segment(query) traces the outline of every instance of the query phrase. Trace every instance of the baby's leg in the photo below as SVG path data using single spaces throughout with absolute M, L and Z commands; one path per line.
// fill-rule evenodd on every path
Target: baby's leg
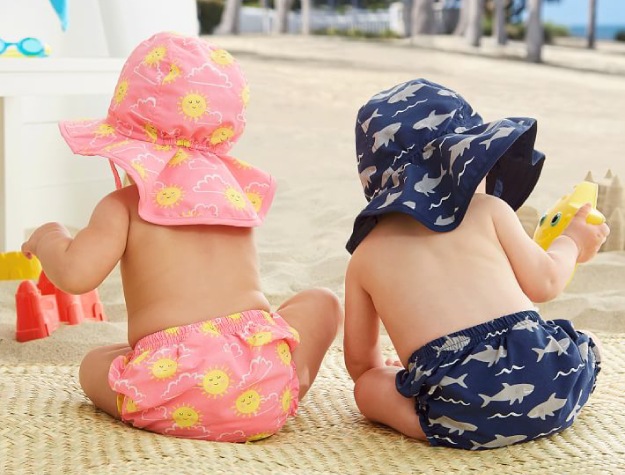
M 108 383 L 108 375 L 110 366 L 113 360 L 118 356 L 127 354 L 132 349 L 126 344 L 119 344 L 97 348 L 89 352 L 82 360 L 79 373 L 79 379 L 82 389 L 95 406 L 104 411 L 115 418 L 119 419 L 117 407 L 117 394 L 110 387 Z
M 411 398 L 406 398 L 397 391 L 395 383 L 395 375 L 401 369 L 395 366 L 389 366 L 381 368 L 373 368 L 363 374 L 355 383 L 354 396 L 360 412 L 367 418 L 372 421 L 384 424 L 400 432 L 406 436 L 426 441 L 426 437 L 420 426 L 419 418 L 415 410 L 415 400 Z
M 317 374 L 324 356 L 327 350 L 334 339 L 343 320 L 343 312 L 338 298 L 330 290 L 318 288 L 306 290 L 299 293 L 285 302 L 277 309 L 277 313 L 300 334 L 300 343 L 293 352 L 293 359 L 295 363 L 300 385 L 299 399 L 302 399 L 312 384 Z

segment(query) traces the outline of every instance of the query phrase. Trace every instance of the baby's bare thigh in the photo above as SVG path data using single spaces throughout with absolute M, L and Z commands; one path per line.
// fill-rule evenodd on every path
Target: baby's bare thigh
M 293 353 L 293 359 L 295 363 L 300 385 L 300 399 L 304 396 L 313 382 L 317 374 L 324 356 L 336 336 L 343 319 L 343 313 L 341 305 L 335 294 L 326 289 L 318 288 L 303 291 L 286 301 L 277 309 L 277 313 L 300 334 L 300 343 Z
M 125 355 L 132 350 L 127 344 L 118 344 L 104 347 L 100 347 L 90 351 L 82 360 L 79 373 L 80 384 L 87 397 L 92 401 L 95 406 L 112 416 L 119 419 L 119 415 L 117 409 L 117 394 L 109 387 L 108 378 L 109 369 L 113 360 L 119 356 Z

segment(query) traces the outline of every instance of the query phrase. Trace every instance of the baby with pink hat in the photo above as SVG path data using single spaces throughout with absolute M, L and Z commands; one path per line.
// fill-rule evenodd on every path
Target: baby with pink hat
M 323 358 L 341 323 L 342 313 L 337 297 L 326 289 L 306 289 L 287 300 L 274 311 L 262 291 L 253 228 L 261 224 L 273 200 L 276 184 L 270 174 L 228 154 L 243 130 L 250 92 L 237 61 L 226 51 L 198 38 L 160 32 L 137 46 L 122 69 L 106 119 L 63 122 L 59 129 L 74 153 L 108 158 L 118 189 L 103 198 L 94 209 L 88 225 L 73 237 L 60 223 L 47 223 L 37 229 L 21 247 L 26 255 L 37 255 L 48 278 L 60 289 L 77 295 L 95 289 L 119 262 L 128 316 L 128 342 L 94 349 L 85 356 L 80 367 L 80 383 L 87 396 L 101 410 L 136 427 L 173 436 L 218 441 L 241 442 L 265 438 L 277 432 L 296 411 L 298 404 L 314 381 Z M 117 168 L 126 174 L 129 184 L 123 187 Z

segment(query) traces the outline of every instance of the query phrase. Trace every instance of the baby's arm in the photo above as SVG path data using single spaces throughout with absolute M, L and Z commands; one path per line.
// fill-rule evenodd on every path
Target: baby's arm
M 100 201 L 93 212 L 88 225 L 78 233 L 73 239 L 65 227 L 58 223 L 48 223 L 36 229 L 29 239 L 22 246 L 22 252 L 28 256 L 33 255 L 38 257 L 47 276 L 61 290 L 74 294 L 81 294 L 96 288 L 112 270 L 124 253 L 129 223 L 129 211 L 119 193 L 112 193 Z
M 510 262 L 519 283 L 525 294 L 534 302 L 543 302 L 553 299 L 563 290 L 570 278 L 577 262 L 586 262 L 594 256 L 610 232 L 606 224 L 596 225 L 586 223 L 586 217 L 591 209 L 589 204 L 580 209 L 562 234 L 553 241 L 549 248 L 545 251 L 527 235 L 514 211 L 503 201 L 496 199 L 493 212 L 493 219 L 500 242 Z
M 361 285 L 358 264 L 352 259 L 348 267 L 345 282 L 345 313 L 344 336 L 344 356 L 347 369 L 354 382 L 364 373 L 373 368 L 385 367 L 385 362 L 382 356 L 379 340 L 380 321 L 370 296 Z

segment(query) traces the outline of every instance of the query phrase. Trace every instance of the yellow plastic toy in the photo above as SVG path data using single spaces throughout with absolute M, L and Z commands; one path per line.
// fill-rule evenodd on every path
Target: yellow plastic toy
M 21 252 L 9 252 L 5 253 L 0 253 L 0 280 L 7 280 L 38 279 L 42 269 L 40 262 L 34 255 L 30 260 Z
M 592 205 L 592 209 L 587 218 L 587 223 L 598 225 L 606 221 L 602 213 L 596 209 L 598 192 L 598 185 L 595 183 L 584 181 L 576 185 L 572 193 L 564 196 L 559 199 L 552 208 L 547 211 L 540 219 L 538 226 L 535 231 L 533 238 L 542 248 L 546 250 L 555 238 L 561 234 L 576 213 L 584 204 L 589 203 Z

